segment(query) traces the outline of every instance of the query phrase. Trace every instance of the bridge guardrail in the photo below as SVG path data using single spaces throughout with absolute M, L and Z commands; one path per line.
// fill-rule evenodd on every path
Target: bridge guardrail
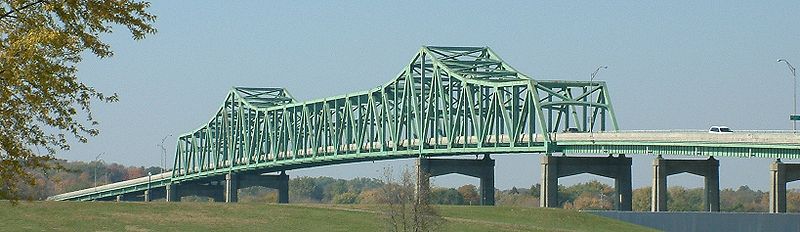
M 700 133 L 708 133 L 708 130 L 690 129 L 666 129 L 664 130 L 628 130 L 610 131 L 592 132 L 595 133 L 667 133 L 686 132 L 691 133 L 695 132 Z M 796 133 L 796 131 L 790 130 L 757 130 L 747 129 L 745 130 L 734 130 L 733 133 Z
M 150 182 L 159 181 L 163 179 L 171 178 L 172 172 L 170 171 L 154 175 L 146 176 L 129 180 L 113 183 L 85 189 L 52 196 L 47 198 L 47 200 L 53 200 L 57 201 L 59 200 L 73 197 L 92 193 L 101 192 L 112 190 L 118 188 L 125 187 L 142 184 Z

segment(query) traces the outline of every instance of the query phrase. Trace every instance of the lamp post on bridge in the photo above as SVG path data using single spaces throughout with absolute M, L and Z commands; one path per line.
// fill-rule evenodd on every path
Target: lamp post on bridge
M 98 162 L 100 161 L 104 161 L 99 157 L 101 156 L 105 153 L 103 152 L 99 154 L 98 154 L 95 159 L 94 166 L 95 164 L 94 171 L 94 189 L 95 195 L 97 192 L 97 170 L 100 163 Z
M 606 69 L 609 67 L 607 66 L 601 65 L 596 68 L 596 69 L 590 76 L 589 87 L 588 91 L 592 91 L 593 83 L 593 81 L 600 70 L 601 69 Z M 589 127 L 587 129 L 590 133 L 590 137 L 593 138 L 593 126 L 595 122 L 595 116 L 591 114 L 589 114 L 590 118 L 590 124 L 585 126 Z M 594 92 L 593 92 L 589 95 L 590 103 L 592 102 L 590 101 L 594 101 Z
M 99 157 L 104 154 L 104 152 L 99 154 L 98 154 L 95 159 L 94 177 L 94 188 L 98 187 L 97 186 L 97 177 L 98 161 L 102 161 L 103 160 Z
M 165 170 L 166 162 L 167 164 L 166 157 L 166 149 L 164 145 L 165 141 L 167 138 L 172 136 L 173 135 L 169 134 L 162 139 L 161 143 L 156 145 L 156 146 L 160 147 L 162 152 L 161 160 L 161 172 L 162 174 Z
M 790 115 L 790 118 L 793 122 L 793 133 L 797 133 L 797 120 L 800 120 L 800 115 L 797 114 L 797 80 L 796 71 L 794 67 L 785 59 L 780 59 L 776 61 L 779 62 L 784 62 L 787 66 L 793 77 L 793 91 L 794 89 L 793 113 L 794 114 Z

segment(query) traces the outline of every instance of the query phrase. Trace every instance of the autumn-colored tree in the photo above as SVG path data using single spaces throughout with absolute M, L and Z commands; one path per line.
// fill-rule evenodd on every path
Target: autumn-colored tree
M 790 212 L 795 213 L 800 212 L 800 190 L 796 189 L 792 189 L 794 190 L 789 190 L 786 195 L 787 199 L 787 212 Z
M 608 201 L 601 195 L 594 194 L 590 192 L 584 192 L 577 197 L 571 204 L 565 204 L 564 208 L 568 209 L 589 210 L 608 210 L 613 209 L 612 202 Z
M 358 197 L 358 202 L 361 204 L 377 204 L 381 203 L 382 195 L 382 190 L 377 188 L 375 189 L 371 189 L 365 190 L 360 193 Z
M 722 189 L 720 192 L 720 203 L 721 211 L 755 212 L 764 212 L 768 211 L 769 193 L 767 192 L 757 191 L 750 189 L 747 185 L 741 186 L 735 190 L 733 189 Z
M 529 193 L 527 194 L 511 194 L 509 189 L 505 191 L 497 191 L 495 195 L 495 202 L 497 206 L 503 206 L 526 207 L 539 207 L 540 202 L 538 197 L 535 197 Z
M 143 167 L 127 167 L 126 170 L 125 174 L 124 179 L 132 179 L 140 177 L 147 175 L 146 174 Z
M 331 201 L 332 203 L 337 204 L 354 204 L 358 203 L 358 199 L 359 195 L 353 192 L 346 192 L 334 196 Z
M 571 207 L 575 207 L 573 202 L 576 200 L 582 195 L 587 192 L 590 196 L 595 197 L 603 201 L 607 201 L 610 205 L 615 198 L 615 194 L 614 187 L 600 182 L 596 180 L 593 180 L 585 183 L 581 183 L 571 186 L 567 187 L 559 185 L 559 191 L 558 195 L 560 204 L 566 207 L 566 203 L 570 203 Z
M 671 211 L 699 211 L 703 209 L 704 190 L 702 188 L 698 188 L 688 189 L 684 187 L 680 186 L 672 186 L 668 188 L 667 199 L 667 209 Z
M 460 193 L 464 200 L 464 203 L 470 205 L 478 205 L 480 202 L 480 198 L 476 186 L 471 184 L 467 184 L 460 187 L 456 190 Z
M 642 188 L 634 189 L 632 193 L 632 207 L 633 211 L 651 211 L 651 187 L 644 187 Z
M 112 32 L 113 26 L 121 26 L 131 31 L 134 41 L 156 32 L 151 23 L 157 18 L 146 11 L 150 4 L 133 0 L 82 0 L 62 1 L 40 0 L 1 0 L 0 5 L 0 199 L 18 199 L 19 185 L 36 185 L 36 179 L 29 171 L 58 168 L 57 163 L 52 161 L 56 151 L 69 149 L 68 137 L 73 137 L 82 142 L 87 142 L 87 137 L 98 135 L 97 122 L 92 116 L 90 108 L 93 101 L 112 102 L 118 100 L 116 95 L 106 95 L 78 80 L 77 65 L 82 59 L 83 52 L 87 51 L 102 59 L 113 55 L 110 45 L 101 41 L 101 36 Z

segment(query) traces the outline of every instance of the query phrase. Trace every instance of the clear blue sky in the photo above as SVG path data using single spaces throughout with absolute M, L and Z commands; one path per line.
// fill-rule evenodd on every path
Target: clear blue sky
M 752 2 L 657 2 L 579 1 L 554 4 L 528 1 L 430 1 L 408 2 L 358 1 L 255 1 L 247 3 L 196 1 L 156 1 L 150 10 L 159 17 L 155 24 L 160 33 L 141 41 L 132 41 L 122 28 L 106 38 L 113 46 L 116 56 L 103 60 L 88 58 L 79 67 L 80 79 L 105 92 L 119 93 L 121 101 L 113 104 L 95 104 L 95 110 L 102 132 L 87 144 L 76 144 L 71 151 L 59 153 L 58 158 L 89 161 L 102 151 L 104 161 L 132 165 L 157 166 L 161 151 L 157 146 L 163 137 L 172 134 L 167 143 L 169 160 L 174 156 L 175 136 L 193 130 L 208 121 L 232 86 L 285 87 L 301 101 L 373 88 L 390 80 L 422 45 L 489 46 L 515 68 L 537 79 L 586 80 L 597 65 L 609 65 L 597 77 L 607 82 L 622 129 L 704 129 L 713 124 L 724 124 L 736 129 L 791 129 L 788 119 L 792 102 L 792 80 L 785 66 L 775 61 L 783 57 L 800 67 L 800 4 L 796 1 Z M 769 182 L 768 165 L 771 160 L 722 158 L 720 187 L 749 186 L 766 191 Z M 497 155 L 496 182 L 499 188 L 528 187 L 540 180 L 539 155 Z M 411 161 L 383 161 L 379 162 L 290 171 L 291 176 L 378 177 L 383 167 L 410 165 Z M 634 187 L 650 186 L 652 156 L 637 155 L 634 161 Z M 458 186 L 468 183 L 477 184 L 477 179 L 451 175 L 434 179 L 437 185 Z M 670 183 L 694 187 L 702 185 L 702 178 L 684 174 L 669 179 Z M 581 175 L 560 179 L 567 184 L 597 178 L 612 184 L 610 179 Z

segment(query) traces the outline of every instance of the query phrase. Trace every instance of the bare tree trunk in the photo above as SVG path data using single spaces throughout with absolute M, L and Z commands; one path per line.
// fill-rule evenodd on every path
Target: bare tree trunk
M 430 187 L 427 182 L 428 178 L 427 174 L 419 171 L 420 170 L 411 171 L 407 168 L 403 170 L 399 182 L 395 179 L 393 171 L 388 168 L 384 170 L 384 178 L 385 182 L 381 192 L 381 203 L 386 205 L 384 215 L 389 231 L 401 232 L 423 232 L 434 231 L 438 229 L 444 221 L 443 219 L 429 203 L 429 199 Z

